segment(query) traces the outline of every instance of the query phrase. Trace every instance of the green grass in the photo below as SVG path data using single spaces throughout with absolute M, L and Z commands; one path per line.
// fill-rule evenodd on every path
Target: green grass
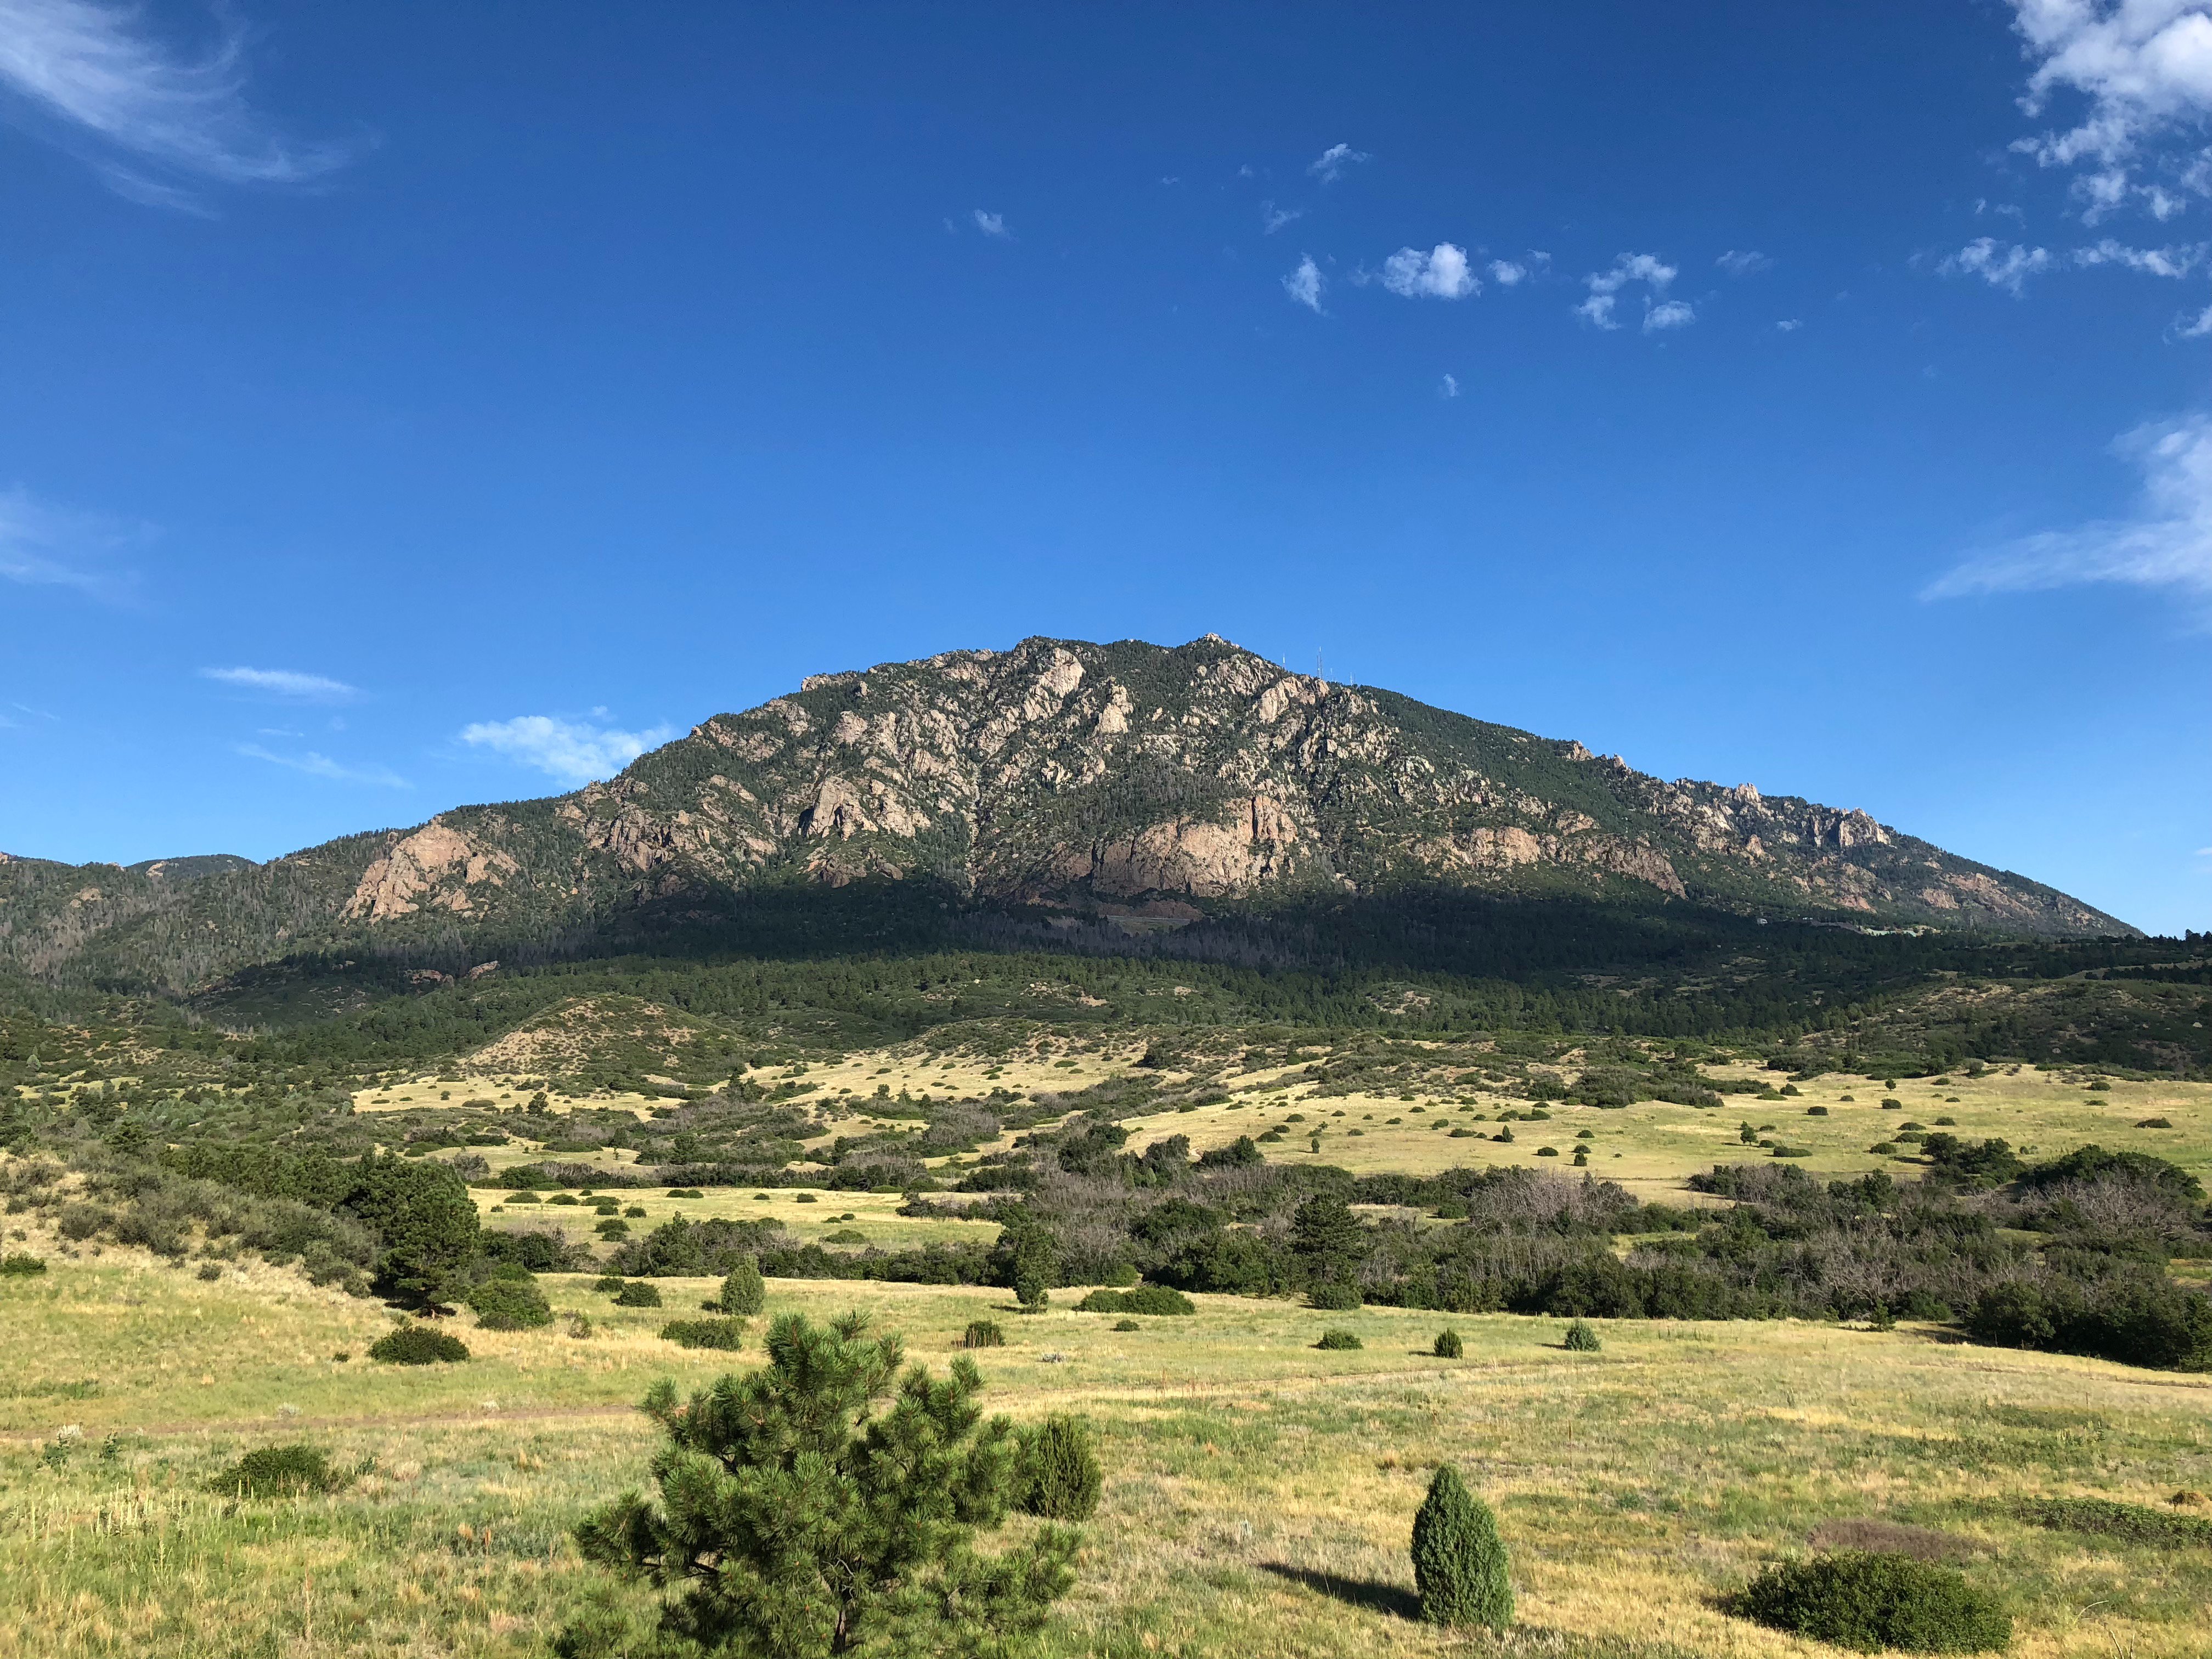
M 2212 1650 L 2212 1552 L 2144 1550 L 2032 1525 L 2020 1509 L 2030 1498 L 2088 1496 L 2155 1507 L 2177 1486 L 2212 1487 L 2212 1380 L 2151 1375 L 2089 1360 L 1969 1348 L 1908 1327 L 1881 1334 L 1807 1324 L 1604 1323 L 1601 1354 L 1561 1352 L 1559 1320 L 1458 1316 L 1465 1358 L 1431 1358 L 1436 1315 L 1380 1309 L 1323 1314 L 1285 1304 L 1200 1297 L 1198 1315 L 1128 1331 L 1068 1310 L 1013 1318 L 1003 1291 L 771 1280 L 769 1312 L 866 1309 L 940 1369 L 971 1319 L 998 1318 L 1010 1346 L 979 1353 L 993 1407 L 1026 1419 L 1072 1410 L 1095 1425 L 1108 1482 L 1078 1585 L 1044 1644 L 1048 1655 L 1447 1653 L 1460 1641 L 1406 1620 L 1407 1528 L 1434 1464 L 1452 1460 L 1498 1511 L 1529 1632 L 1498 1651 L 1576 1659 L 1809 1654 L 1796 1639 L 1729 1619 L 1715 1602 L 1824 1521 L 1876 1516 L 1940 1528 L 1971 1543 L 1968 1577 L 2007 1594 L 2019 1619 L 2018 1655 L 2105 1654 L 2172 1659 Z M 0 1414 L 0 1659 L 104 1655 L 535 1654 L 597 1576 L 577 1561 L 567 1530 L 588 1504 L 641 1478 L 654 1435 L 629 1407 L 661 1375 L 689 1387 L 759 1356 L 683 1350 L 657 1337 L 668 1311 L 617 1310 L 580 1275 L 545 1279 L 553 1305 L 593 1324 L 502 1334 L 454 1322 L 477 1357 L 465 1365 L 397 1370 L 360 1358 L 389 1316 L 264 1268 L 210 1283 L 109 1250 L 0 1287 L 11 1362 Z M 361 1478 L 331 1496 L 236 1501 L 204 1488 L 252 1447 L 307 1440 Z M 679 1314 L 714 1292 L 702 1279 L 660 1281 Z M 1328 1328 L 1359 1335 L 1355 1352 L 1313 1346 Z

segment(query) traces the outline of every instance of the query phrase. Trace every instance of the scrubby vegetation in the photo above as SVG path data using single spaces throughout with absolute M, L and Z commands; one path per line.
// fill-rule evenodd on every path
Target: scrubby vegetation
M 392 1364 L 411 1366 L 465 1362 L 471 1356 L 467 1346 L 459 1337 L 422 1325 L 409 1323 L 401 1325 L 372 1344 L 368 1352 L 371 1359 Z
M 1736 1597 L 1732 1606 L 1744 1617 L 1839 1647 L 1866 1652 L 1895 1650 L 1917 1653 L 1972 1653 L 2001 1650 L 2011 1642 L 2012 1621 L 1996 1598 L 1973 1586 L 1957 1571 L 1899 1554 L 1843 1552 L 1771 1565 Z
M 1490 1507 L 1468 1490 L 1456 1468 L 1449 1463 L 1437 1469 L 1413 1522 L 1411 1552 L 1422 1619 L 1431 1623 L 1449 1626 L 1479 1626 L 1503 1632 L 1514 1620 L 1514 1601 L 1508 1558 Z
M 342 1490 L 354 1480 L 354 1474 L 334 1467 L 325 1449 L 301 1441 L 254 1449 L 217 1474 L 209 1484 L 213 1491 L 240 1497 L 285 1497 L 327 1493 Z

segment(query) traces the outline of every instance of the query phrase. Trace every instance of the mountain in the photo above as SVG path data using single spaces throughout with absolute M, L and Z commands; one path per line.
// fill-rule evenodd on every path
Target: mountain
M 1298 675 L 1210 635 L 1181 647 L 1031 639 L 1006 652 L 969 651 L 805 679 L 798 691 L 743 713 L 718 714 L 603 783 L 551 799 L 453 809 L 417 827 L 355 835 L 258 866 L 222 854 L 124 867 L 0 858 L 0 961 L 33 976 L 181 990 L 243 967 L 310 951 L 486 952 L 642 937 L 731 919 L 751 903 L 866 883 L 968 907 L 1117 918 L 1127 928 L 1170 927 L 1208 913 L 1304 909 L 1422 890 L 1593 899 L 1881 927 L 1920 926 L 2014 935 L 2132 935 L 2136 930 L 2051 888 L 1954 856 L 1854 811 L 1692 781 L 1664 781 L 1582 747 L 1437 709 L 1393 693 Z

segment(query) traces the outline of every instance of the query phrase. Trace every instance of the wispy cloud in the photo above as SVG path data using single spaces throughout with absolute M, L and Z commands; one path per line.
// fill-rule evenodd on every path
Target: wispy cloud
M 1461 394 L 1461 386 L 1455 376 L 1449 372 L 1442 375 L 1437 395 L 1445 399 L 1457 398 Z
M 28 585 L 71 587 L 96 599 L 124 599 L 136 584 L 136 573 L 112 564 L 113 555 L 149 538 L 149 527 L 52 506 L 19 486 L 0 492 L 0 578 Z
M 1771 269 L 1775 263 L 1770 256 L 1753 251 L 1729 250 L 1717 257 L 1715 263 L 1726 274 L 1734 277 L 1742 277 L 1760 273 Z
M 1260 208 L 1263 234 L 1271 234 L 1304 216 L 1304 209 L 1279 209 L 1273 200 L 1262 201 Z
M 1786 333 L 1796 331 L 1805 326 L 1802 319 L 1785 319 L 1778 320 L 1774 325 L 1775 331 Z
M 2052 258 L 2045 248 L 2001 243 L 1991 238 L 1982 237 L 1942 260 L 1937 270 L 1945 276 L 1975 276 L 2018 298 L 2023 297 L 2027 278 L 2050 270 Z
M 501 721 L 471 723 L 459 733 L 462 743 L 489 750 L 569 783 L 583 783 L 611 775 L 647 751 L 675 736 L 673 727 L 662 726 L 634 732 L 557 717 L 533 715 Z
M 1325 185 L 1336 181 L 1349 167 L 1367 162 L 1372 159 L 1371 155 L 1353 150 L 1347 143 L 1340 143 L 1328 148 L 1309 167 L 1307 172 Z
M 1481 285 L 1474 275 L 1465 250 L 1449 242 L 1438 244 L 1427 252 L 1405 246 L 1384 261 L 1380 279 L 1386 290 L 1402 297 L 1456 300 L 1479 293 Z
M 1493 260 L 1488 266 L 1489 275 L 1502 287 L 1513 287 L 1526 280 L 1530 274 L 1528 267 L 1517 262 L 1504 260 Z
M 373 764 L 359 766 L 345 764 L 311 750 L 297 756 L 281 755 L 255 744 L 239 744 L 234 750 L 240 755 L 330 781 L 404 789 L 413 787 L 407 781 L 383 765 Z
M 199 671 L 200 677 L 235 688 L 301 702 L 337 702 L 350 701 L 362 695 L 357 688 L 328 677 L 292 671 L 240 666 L 223 668 L 204 668 Z
M 1310 255 L 1304 255 L 1293 271 L 1282 279 L 1284 288 L 1292 300 L 1318 313 L 1321 309 L 1321 298 L 1325 287 L 1325 277 Z
M 1643 325 L 1644 332 L 1649 333 L 1688 326 L 1696 321 L 1694 308 L 1687 302 L 1675 300 L 1656 303 L 1647 310 Z
M 358 145 L 297 143 L 278 133 L 246 102 L 245 29 L 217 9 L 224 28 L 220 39 L 198 56 L 181 53 L 152 34 L 143 6 L 102 3 L 102 0 L 0 0 L 0 82 L 45 120 L 57 139 L 83 155 L 118 193 L 149 204 L 199 211 L 199 185 L 301 185 L 348 161 Z
M 2212 599 L 2212 416 L 2196 415 L 2180 420 L 2138 427 L 2115 441 L 2115 452 L 2137 466 L 2142 474 L 2142 496 L 2133 515 L 2023 538 L 1969 558 L 1932 584 L 1923 597 L 1950 598 L 1992 592 L 2038 590 L 2100 582 L 2188 590 Z
M 2085 267 L 2115 265 L 2140 273 L 2177 279 L 2185 276 L 2203 261 L 2208 250 L 2208 244 L 2185 245 L 2146 250 L 2126 246 L 2107 237 L 2094 246 L 2073 249 L 2070 257 L 2075 265 Z
M 971 210 L 971 220 L 975 228 L 987 237 L 1012 240 L 1012 233 L 1006 225 L 1003 214 L 990 212 L 980 208 Z
M 1646 253 L 1621 253 L 1608 271 L 1590 274 L 1586 279 L 1589 296 L 1575 308 L 1576 314 L 1599 329 L 1611 331 L 1620 326 L 1614 315 L 1620 292 L 1631 283 L 1644 283 L 1650 290 L 1645 298 L 1647 320 L 1656 296 L 1661 296 L 1679 273 L 1676 268 L 1663 262 L 1658 256 Z M 1662 328 L 1679 325 L 1661 324 Z

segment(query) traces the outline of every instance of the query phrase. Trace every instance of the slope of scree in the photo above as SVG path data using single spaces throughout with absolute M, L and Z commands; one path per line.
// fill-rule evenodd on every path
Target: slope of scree
M 1956 857 L 1856 811 L 1692 781 L 1663 781 L 1583 748 L 1425 706 L 1396 694 L 1295 674 L 1212 635 L 1177 648 L 1047 640 L 806 678 L 799 690 L 744 713 L 717 715 L 611 779 L 563 797 L 452 810 L 416 828 L 352 836 L 258 866 L 216 855 L 120 867 L 0 860 L 0 963 L 34 975 L 185 988 L 244 965 L 312 950 L 465 949 L 474 940 L 550 946 L 626 927 L 631 938 L 724 916 L 750 895 L 884 880 L 923 884 L 952 902 L 1113 916 L 1130 928 L 1170 927 L 1207 912 L 1250 911 L 1422 887 L 1658 905 L 1677 900 L 1746 914 L 2034 935 L 2131 935 L 2136 930 L 2049 887 Z

